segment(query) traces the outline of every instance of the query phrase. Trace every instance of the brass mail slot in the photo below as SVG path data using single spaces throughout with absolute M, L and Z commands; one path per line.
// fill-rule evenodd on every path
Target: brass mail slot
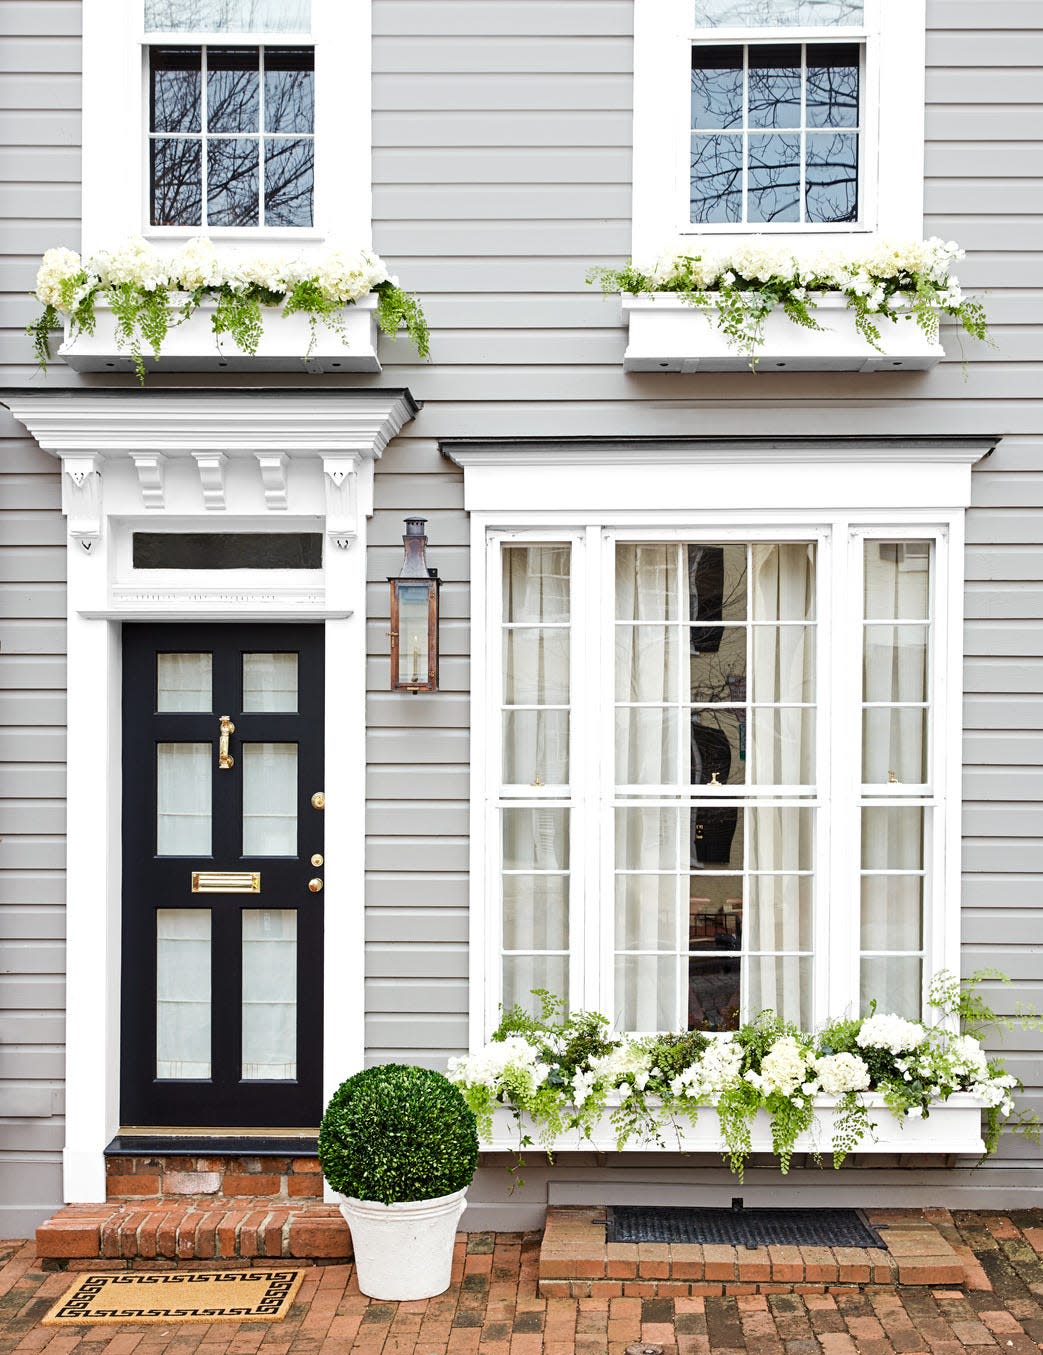
M 261 893 L 261 879 L 260 872 L 231 871 L 227 872 L 209 871 L 194 871 L 191 877 L 191 888 L 193 893 L 256 894 Z

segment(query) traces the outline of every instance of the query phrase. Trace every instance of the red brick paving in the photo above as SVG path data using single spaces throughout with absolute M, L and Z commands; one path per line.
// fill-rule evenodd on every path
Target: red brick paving
M 379 1303 L 360 1295 L 351 1265 L 338 1263 L 310 1265 L 290 1317 L 279 1323 L 54 1328 L 39 1326 L 39 1319 L 70 1282 L 70 1274 L 43 1272 L 30 1243 L 0 1243 L 0 1355 L 297 1355 L 587 1355 L 624 1355 L 627 1346 L 643 1341 L 661 1345 L 665 1355 L 994 1355 L 1038 1355 L 1043 1346 L 1043 1211 L 979 1214 L 932 1211 L 932 1220 L 956 1252 L 963 1247 L 975 1271 L 972 1285 L 894 1286 L 826 1292 L 595 1295 L 590 1297 L 541 1296 L 537 1291 L 539 1234 L 472 1234 L 459 1237 L 452 1286 L 446 1294 L 422 1303 Z M 803 1257 L 803 1266 L 832 1264 Z

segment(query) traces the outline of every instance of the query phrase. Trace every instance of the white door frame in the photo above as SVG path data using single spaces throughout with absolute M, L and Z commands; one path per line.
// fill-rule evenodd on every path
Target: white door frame
M 388 442 L 418 410 L 408 391 L 171 390 L 107 390 L 16 393 L 4 401 L 41 446 L 61 460 L 63 509 L 68 529 L 68 727 L 66 1139 L 63 1157 L 65 1201 L 98 1202 L 105 1200 L 104 1148 L 119 1129 L 121 862 L 121 625 L 122 621 L 313 621 L 326 626 L 326 831 L 324 971 L 324 1097 L 364 1062 L 364 931 L 365 601 L 367 520 L 372 515 L 374 464 Z M 134 530 L 323 531 L 325 543 L 322 571 L 237 571 L 208 578 L 190 571 L 171 576 L 131 568 L 129 541 Z

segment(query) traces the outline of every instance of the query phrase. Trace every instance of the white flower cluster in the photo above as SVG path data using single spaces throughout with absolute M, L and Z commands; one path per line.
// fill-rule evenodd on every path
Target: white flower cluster
M 918 1048 L 928 1040 L 928 1033 L 921 1024 L 909 1021 L 893 1013 L 869 1015 L 862 1023 L 857 1038 L 858 1045 L 862 1048 L 875 1048 L 884 1049 L 896 1056 Z
M 356 301 L 386 281 L 398 286 L 398 280 L 389 276 L 384 260 L 369 251 L 338 247 L 318 258 L 270 253 L 251 255 L 219 254 L 208 237 L 193 237 L 173 254 L 162 253 L 141 237 L 132 237 L 113 251 L 102 252 L 85 261 L 70 249 L 50 249 L 45 253 L 37 276 L 36 297 L 43 304 L 70 311 L 87 292 L 128 283 L 150 292 L 160 289 L 189 292 L 202 289 L 243 291 L 254 286 L 283 297 L 298 283 L 314 279 L 325 299 L 340 304 Z M 76 278 L 82 279 L 70 306 L 62 293 L 62 284 Z
M 790 1098 L 798 1107 L 804 1105 L 804 1097 L 810 1097 L 818 1089 L 812 1054 L 792 1036 L 782 1036 L 776 1040 L 762 1059 L 760 1073 L 747 1072 L 746 1079 L 755 1087 L 766 1095 L 777 1093 Z M 799 1089 L 802 1095 L 796 1095 Z
M 36 286 L 36 296 L 41 303 L 61 309 L 64 305 L 62 285 L 82 274 L 83 266 L 79 253 L 63 248 L 52 248 L 45 252 L 37 275 Z
M 860 298 L 871 311 L 902 309 L 910 300 L 904 291 L 887 296 L 885 283 L 901 277 L 925 277 L 937 287 L 936 302 L 943 307 L 958 307 L 964 298 L 957 278 L 949 276 L 951 264 L 965 255 L 956 242 L 933 237 L 926 240 L 880 240 L 868 254 L 855 255 L 840 248 L 827 248 L 801 260 L 769 238 L 753 235 L 728 251 L 712 249 L 698 257 L 662 257 L 642 269 L 654 290 L 668 289 L 683 275 L 697 291 L 731 286 L 740 278 L 752 284 L 785 283 L 797 300 L 805 300 L 809 286 L 819 290 L 839 290 Z
M 502 1092 L 508 1095 L 531 1095 L 547 1079 L 551 1067 L 541 1060 L 539 1051 L 522 1036 L 509 1036 L 503 1040 L 490 1042 L 474 1055 L 452 1058 L 448 1061 L 447 1076 L 453 1081 L 466 1086 L 486 1085 L 497 1094 Z
M 870 1076 L 868 1067 L 861 1057 L 845 1052 L 823 1056 L 814 1060 L 815 1071 L 822 1091 L 828 1095 L 840 1095 L 853 1091 L 860 1091 L 868 1089 L 870 1085 Z
M 716 1105 L 722 1093 L 738 1081 L 743 1055 L 742 1047 L 728 1035 L 712 1040 L 697 1062 L 691 1065 L 671 1081 L 671 1090 L 676 1096 L 683 1097 L 695 1103 Z

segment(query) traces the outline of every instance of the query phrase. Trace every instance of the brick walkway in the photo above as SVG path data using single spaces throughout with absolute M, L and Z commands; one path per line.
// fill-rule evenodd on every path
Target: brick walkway
M 1037 1355 L 1043 1347 L 1043 1210 L 1003 1215 L 956 1213 L 955 1230 L 980 1263 L 979 1288 L 901 1287 L 827 1294 L 746 1294 L 680 1298 L 661 1297 L 541 1298 L 536 1293 L 538 1234 L 472 1234 L 459 1240 L 453 1287 L 444 1296 L 422 1303 L 376 1303 L 360 1296 L 349 1264 L 311 1266 L 290 1317 L 282 1323 L 56 1328 L 39 1326 L 39 1319 L 74 1277 L 39 1269 L 32 1243 L 0 1243 L 0 1355 L 28 1351 L 59 1355 L 249 1355 L 364 1355 L 623 1355 L 629 1344 L 657 1343 L 667 1355 L 955 1355 L 968 1350 L 983 1355 Z

